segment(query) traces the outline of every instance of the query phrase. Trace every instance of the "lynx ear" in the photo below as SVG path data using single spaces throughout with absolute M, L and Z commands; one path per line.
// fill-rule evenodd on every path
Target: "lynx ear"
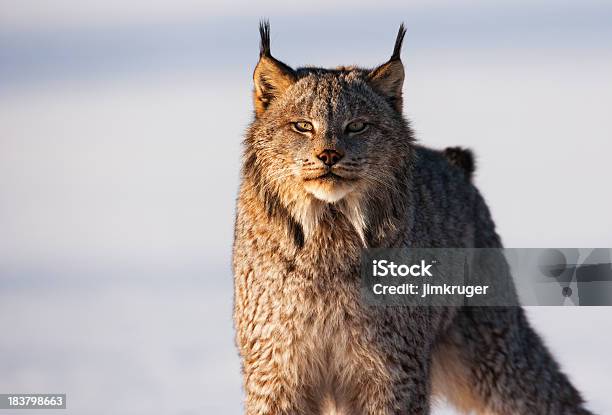
M 371 86 L 389 100 L 390 103 L 396 108 L 398 112 L 402 112 L 402 89 L 404 78 L 404 68 L 400 56 L 401 49 L 406 30 L 402 22 L 398 32 L 392 56 L 387 62 L 371 71 L 368 76 L 368 81 Z
M 260 58 L 253 75 L 254 83 L 254 103 L 256 115 L 259 117 L 266 109 L 272 101 L 272 100 L 280 95 L 296 81 L 296 75 L 293 69 L 271 56 L 270 49 L 270 26 L 268 21 L 261 21 L 259 30 L 261 38 L 260 49 Z

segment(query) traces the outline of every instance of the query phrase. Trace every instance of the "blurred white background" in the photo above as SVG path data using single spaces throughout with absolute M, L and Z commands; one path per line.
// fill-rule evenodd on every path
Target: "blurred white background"
M 612 247 L 612 198 L 610 194 L 612 79 L 612 3 L 591 1 L 378 1 L 364 6 L 353 0 L 290 2 L 154 1 L 0 0 L 0 331 L 0 393 L 67 393 L 70 414 L 240 414 L 242 394 L 231 319 L 232 285 L 230 262 L 234 204 L 237 191 L 241 136 L 251 118 L 251 75 L 258 56 L 258 18 L 268 16 L 272 25 L 272 52 L 290 65 L 380 64 L 388 58 L 400 21 L 409 28 L 402 57 L 406 67 L 405 110 L 421 142 L 436 147 L 461 145 L 473 148 L 478 156 L 477 182 L 489 203 L 507 247 Z M 612 368 L 612 308 L 539 308 L 529 309 L 533 321 L 597 414 L 612 412 L 609 378 Z M 452 413 L 441 405 L 435 414 Z

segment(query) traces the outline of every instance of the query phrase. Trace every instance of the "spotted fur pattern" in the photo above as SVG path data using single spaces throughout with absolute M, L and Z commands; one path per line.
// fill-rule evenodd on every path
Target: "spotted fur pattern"
M 432 396 L 444 396 L 462 410 L 485 414 L 589 414 L 582 406 L 582 400 L 526 320 L 522 308 L 428 308 L 367 306 L 360 297 L 359 260 L 363 247 L 502 247 L 485 202 L 464 172 L 451 163 L 445 154 L 416 145 L 410 126 L 401 114 L 401 85 L 404 75 L 399 53 L 404 30 L 400 30 L 391 60 L 373 70 L 351 67 L 293 69 L 270 56 L 269 25 L 263 23 L 260 61 L 254 73 L 255 117 L 245 136 L 241 186 L 238 198 L 233 259 L 235 292 L 234 319 L 246 395 L 245 413 L 249 415 L 344 414 L 429 414 Z M 341 160 L 329 168 L 316 157 L 325 148 L 339 152 Z M 367 126 L 357 133 L 350 132 L 349 124 L 357 120 Z M 296 129 L 297 121 L 310 123 L 306 132 Z

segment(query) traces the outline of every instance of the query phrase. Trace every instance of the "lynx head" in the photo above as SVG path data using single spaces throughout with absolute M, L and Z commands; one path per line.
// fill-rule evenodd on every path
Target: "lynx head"
M 366 199 L 392 189 L 394 185 L 394 172 L 403 166 L 410 150 L 411 134 L 402 114 L 402 87 L 405 71 L 399 55 L 405 33 L 404 25 L 400 26 L 391 58 L 385 63 L 373 69 L 342 67 L 331 69 L 308 67 L 294 69 L 273 57 L 270 50 L 270 29 L 267 21 L 260 24 L 261 43 L 259 61 L 253 74 L 255 118 L 245 142 L 246 154 L 245 170 L 256 174 L 257 185 L 266 198 L 278 200 L 307 231 L 328 208 L 344 211 L 357 228 L 365 227 L 363 208 Z

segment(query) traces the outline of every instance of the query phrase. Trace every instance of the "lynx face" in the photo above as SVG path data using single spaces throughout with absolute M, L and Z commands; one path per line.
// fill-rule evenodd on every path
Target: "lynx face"
M 366 192 L 377 186 L 383 185 L 390 179 L 386 174 L 388 163 L 393 160 L 394 149 L 402 146 L 403 138 L 398 138 L 394 132 L 402 129 L 403 124 L 395 108 L 369 85 L 364 71 L 357 69 L 324 70 L 316 69 L 302 69 L 297 71 L 299 78 L 279 97 L 270 104 L 259 120 L 266 130 L 266 143 L 261 143 L 260 156 L 269 162 L 269 178 L 282 177 L 286 184 L 296 190 L 300 189 L 324 202 L 335 203 L 352 192 Z
M 400 27 L 393 54 L 388 62 L 372 70 L 353 67 L 326 69 L 312 67 L 293 69 L 270 55 L 269 28 L 267 22 L 260 26 L 261 40 L 260 58 L 254 72 L 254 92 L 255 120 L 251 125 L 245 141 L 245 172 L 253 177 L 253 182 L 269 209 L 286 208 L 302 226 L 306 234 L 313 229 L 319 218 L 335 205 L 335 210 L 344 213 L 363 237 L 363 202 L 366 196 L 393 189 L 395 171 L 410 150 L 411 136 L 406 122 L 401 115 L 402 105 L 401 92 L 405 72 L 399 56 L 405 29 Z

